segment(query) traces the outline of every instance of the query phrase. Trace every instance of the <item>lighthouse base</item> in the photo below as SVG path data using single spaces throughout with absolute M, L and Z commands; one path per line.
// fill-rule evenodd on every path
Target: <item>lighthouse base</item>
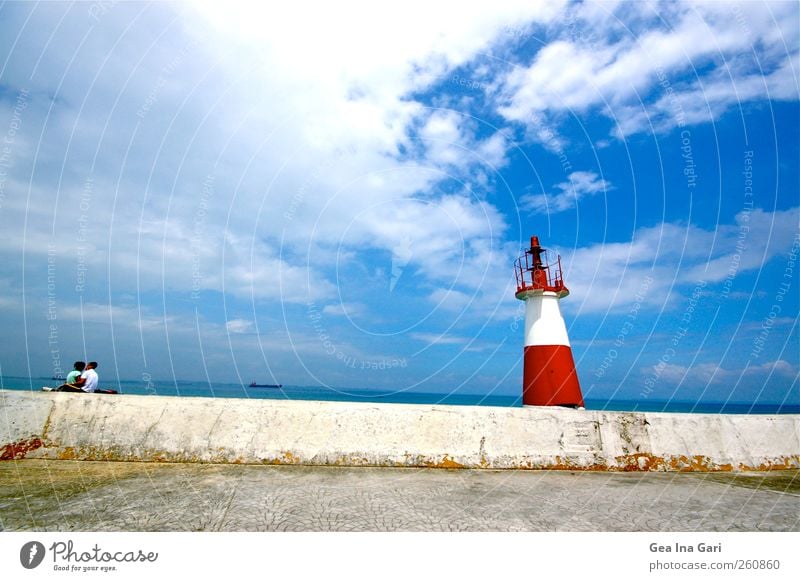
M 571 349 L 568 345 L 536 345 L 524 347 L 523 405 L 542 406 L 558 406 L 583 407 L 584 403 L 577 376 Z

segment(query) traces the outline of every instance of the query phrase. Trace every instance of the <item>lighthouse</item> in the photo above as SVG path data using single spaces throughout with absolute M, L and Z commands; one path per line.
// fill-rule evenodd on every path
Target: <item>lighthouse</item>
M 541 247 L 537 236 L 532 236 L 529 249 L 515 263 L 516 285 L 516 298 L 525 301 L 524 369 L 523 374 L 523 405 L 583 407 L 584 403 L 564 320 L 560 308 L 559 301 L 570 293 L 564 284 L 559 255 L 555 264 L 549 264 L 546 250 Z

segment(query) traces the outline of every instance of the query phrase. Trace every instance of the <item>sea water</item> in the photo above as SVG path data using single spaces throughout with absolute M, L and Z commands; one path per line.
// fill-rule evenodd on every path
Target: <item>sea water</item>
M 121 393 L 145 396 L 149 395 L 263 399 L 394 403 L 409 404 L 472 405 L 509 407 L 519 407 L 523 404 L 519 395 L 459 393 L 435 393 L 406 390 L 379 390 L 318 386 L 301 386 L 285 385 L 280 388 L 252 388 L 242 384 L 209 382 L 147 380 L 149 381 L 101 381 L 101 388 L 114 389 Z M 800 413 L 800 404 L 695 401 L 603 399 L 585 397 L 586 408 L 592 410 L 654 412 L 763 414 L 779 414 Z M 60 382 L 47 378 L 29 378 L 0 376 L 0 389 L 7 389 L 40 392 L 43 385 L 56 386 Z

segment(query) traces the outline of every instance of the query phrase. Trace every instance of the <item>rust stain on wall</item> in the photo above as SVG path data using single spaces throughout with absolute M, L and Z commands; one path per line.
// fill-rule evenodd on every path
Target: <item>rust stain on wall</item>
M 40 448 L 44 445 L 42 440 L 38 438 L 32 438 L 25 440 L 20 440 L 16 442 L 5 444 L 0 450 L 0 461 L 11 460 L 17 460 L 25 458 L 28 452 Z
M 748 466 L 740 463 L 737 468 L 741 471 L 760 471 L 783 470 L 791 470 L 800 468 L 800 456 L 794 456 L 790 457 L 785 457 L 776 462 L 766 463 L 762 463 L 757 466 Z
M 284 451 L 281 456 L 270 459 L 263 459 L 261 463 L 273 465 L 295 465 L 302 464 L 302 459 L 296 456 L 290 451 Z
M 463 464 L 457 462 L 449 458 L 448 455 L 444 455 L 444 456 L 440 461 L 432 460 L 426 460 L 421 463 L 426 467 L 433 468 L 458 469 L 463 469 L 467 467 Z
M 462 469 L 556 470 L 563 471 L 590 472 L 759 472 L 783 470 L 795 470 L 800 468 L 800 456 L 795 455 L 776 458 L 756 465 L 720 463 L 705 455 L 680 455 L 664 457 L 647 453 L 637 453 L 618 456 L 608 461 L 600 456 L 589 462 L 578 456 L 565 456 L 545 457 L 535 460 L 524 457 L 494 460 L 481 456 L 473 462 L 456 461 L 447 454 L 434 456 L 407 454 L 402 460 L 358 454 L 308 459 L 289 451 L 283 451 L 274 456 L 259 458 L 247 457 L 228 449 L 218 448 L 208 454 L 178 452 L 152 448 L 140 449 L 88 446 L 58 446 L 51 442 L 46 448 L 41 438 L 32 438 L 7 444 L 0 448 L 0 460 L 23 460 L 32 450 L 43 449 L 35 456 L 65 460 L 125 461 L 171 463 L 257 464 L 282 465 L 317 465 Z

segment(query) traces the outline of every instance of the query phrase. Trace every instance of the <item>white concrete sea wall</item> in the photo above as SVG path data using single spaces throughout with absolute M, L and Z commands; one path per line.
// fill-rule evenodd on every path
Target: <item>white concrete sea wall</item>
M 22 392 L 0 390 L 0 459 L 42 458 L 57 459 L 240 463 L 512 469 L 707 471 L 734 471 L 800 468 L 800 415 L 727 415 L 604 412 L 549 408 L 515 408 L 175 397 Z

